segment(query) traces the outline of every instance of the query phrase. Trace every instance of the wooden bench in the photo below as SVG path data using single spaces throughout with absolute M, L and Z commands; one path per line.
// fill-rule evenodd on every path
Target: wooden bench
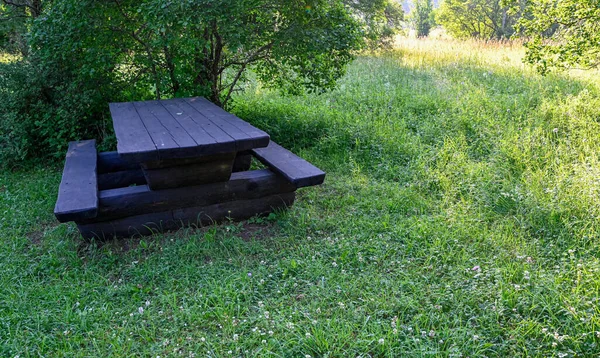
M 252 153 L 259 161 L 284 177 L 297 188 L 322 184 L 325 177 L 325 172 L 272 141 L 266 148 L 253 149 Z
M 227 219 L 240 220 L 291 206 L 295 199 L 295 191 L 299 188 L 323 183 L 326 173 L 272 141 L 267 147 L 241 152 L 236 157 L 233 167 L 237 169 L 231 175 L 230 180 L 181 187 L 152 190 L 147 184 L 140 164 L 124 160 L 115 152 L 97 153 L 94 140 L 70 142 L 54 214 L 60 222 L 75 221 L 83 237 L 123 237 L 138 234 L 144 235 L 185 226 L 207 224 Z M 260 170 L 248 170 L 253 156 L 269 168 Z
M 69 143 L 62 179 L 59 188 L 58 198 L 55 206 L 54 213 L 57 219 L 61 222 L 76 221 L 96 217 L 99 205 L 97 177 L 97 153 L 94 139 Z

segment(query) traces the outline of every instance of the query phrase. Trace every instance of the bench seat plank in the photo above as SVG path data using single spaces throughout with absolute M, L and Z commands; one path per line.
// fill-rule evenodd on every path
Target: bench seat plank
M 90 218 L 96 217 L 99 204 L 97 178 L 97 153 L 95 140 L 70 142 L 65 162 L 62 178 L 59 189 L 58 197 L 54 211 L 56 218 L 61 222 L 75 221 Z
M 252 150 L 253 155 L 262 163 L 283 176 L 298 188 L 315 185 L 323 183 L 326 173 L 315 166 L 272 141 L 269 144 L 266 148 L 258 148 Z

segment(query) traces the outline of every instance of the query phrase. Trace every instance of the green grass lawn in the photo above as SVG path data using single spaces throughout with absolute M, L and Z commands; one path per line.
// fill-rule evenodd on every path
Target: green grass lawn
M 325 185 L 301 190 L 293 209 L 267 218 L 101 244 L 81 241 L 73 225 L 58 225 L 51 214 L 61 173 L 59 167 L 0 174 L 0 356 L 193 356 L 240 357 L 557 356 L 593 356 L 600 351 L 600 75 L 579 73 L 540 77 L 519 62 L 520 48 L 438 41 L 404 42 L 393 52 L 358 58 L 334 93 L 288 98 L 251 86 L 236 102 L 233 112 L 272 134 L 272 138 L 328 172 Z

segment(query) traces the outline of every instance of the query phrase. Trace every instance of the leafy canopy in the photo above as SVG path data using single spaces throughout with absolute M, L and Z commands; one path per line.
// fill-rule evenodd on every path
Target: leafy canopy
M 497 39 L 510 37 L 514 31 L 513 27 L 516 19 L 520 13 L 511 13 L 503 0 L 444 0 L 436 13 L 436 22 L 441 25 L 453 36 L 457 38 L 466 38 Z
M 433 7 L 431 0 L 416 0 L 413 8 L 410 14 L 410 21 L 414 30 L 416 31 L 417 37 L 424 37 L 428 36 L 431 28 L 435 25 Z
M 171 96 L 204 95 L 219 104 L 226 104 L 247 69 L 252 67 L 265 85 L 296 92 L 304 88 L 312 91 L 331 88 L 342 74 L 347 63 L 352 60 L 354 51 L 360 48 L 363 38 L 360 24 L 342 1 L 324 0 L 291 1 L 283 0 L 190 0 L 186 1 L 148 0 L 144 1 L 118 0 L 104 1 L 82 0 L 57 0 L 37 23 L 33 33 L 33 46 L 40 61 L 76 74 L 82 80 L 122 86 L 142 97 L 143 91 L 151 88 L 155 97 Z
M 306 91 L 324 91 L 332 88 L 345 71 L 345 67 L 364 46 L 376 46 L 389 41 L 398 27 L 403 14 L 395 0 L 180 0 L 0 0 L 0 50 L 21 53 L 10 63 L 0 63 L 0 164 L 51 155 L 62 159 L 67 141 L 84 138 L 97 138 L 104 150 L 112 147 L 111 125 L 107 112 L 109 102 L 175 97 L 203 96 L 222 106 L 230 104 L 234 93 L 243 89 L 251 73 L 255 74 L 263 85 L 290 93 Z
M 519 28 L 529 39 L 526 44 L 527 50 L 526 61 L 535 65 L 540 72 L 545 73 L 552 67 L 565 68 L 577 67 L 586 68 L 594 68 L 600 66 L 600 0 L 530 0 L 526 9 L 528 15 L 523 17 L 519 23 Z

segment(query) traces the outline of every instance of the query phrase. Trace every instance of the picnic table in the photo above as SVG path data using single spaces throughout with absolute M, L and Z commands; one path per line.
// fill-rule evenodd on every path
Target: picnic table
M 113 103 L 109 105 L 117 141 L 117 152 L 97 153 L 95 140 L 70 142 L 54 214 L 60 222 L 74 221 L 84 237 L 104 237 L 141 235 L 188 226 L 217 222 L 227 219 L 240 220 L 290 206 L 294 202 L 296 188 L 322 184 L 326 173 L 270 140 L 268 134 L 201 97 L 135 102 Z M 266 169 L 250 170 L 253 157 L 263 163 Z

